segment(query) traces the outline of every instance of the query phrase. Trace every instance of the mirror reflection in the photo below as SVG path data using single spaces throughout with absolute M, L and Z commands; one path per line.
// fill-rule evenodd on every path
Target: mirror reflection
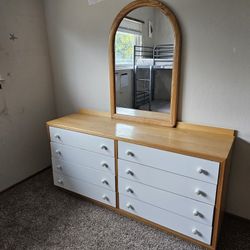
M 138 110 L 142 110 L 168 113 L 170 112 L 171 96 L 172 74 L 174 53 L 174 33 L 172 25 L 168 17 L 162 13 L 158 8 L 142 7 L 130 12 L 121 22 L 115 36 L 115 72 L 116 94 L 116 106 L 118 112 L 118 108 L 126 108 Z

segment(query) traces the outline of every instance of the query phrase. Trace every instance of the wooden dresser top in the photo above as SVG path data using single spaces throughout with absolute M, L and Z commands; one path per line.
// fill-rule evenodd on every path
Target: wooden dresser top
M 103 137 L 133 143 L 165 150 L 215 161 L 222 162 L 226 160 L 228 156 L 234 141 L 234 130 L 209 127 L 202 126 L 183 123 L 178 123 L 176 128 L 171 128 L 160 126 L 155 126 L 120 120 L 112 119 L 106 115 L 92 114 L 88 113 L 84 114 L 79 113 L 70 115 L 47 122 L 48 126 L 56 127 Z

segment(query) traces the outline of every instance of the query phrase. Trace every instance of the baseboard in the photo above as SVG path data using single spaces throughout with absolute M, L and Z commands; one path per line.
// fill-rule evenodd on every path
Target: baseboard
M 236 219 L 241 220 L 245 222 L 250 223 L 250 219 L 245 218 L 238 215 L 233 214 L 229 212 L 225 212 L 225 216 L 236 218 Z
M 26 181 L 39 174 L 49 169 L 50 168 L 52 167 L 50 166 L 47 167 L 37 172 L 36 173 L 31 175 L 32 176 L 29 176 L 26 178 L 16 183 L 5 189 L 1 191 L 0 190 L 0 194 L 4 193 L 4 192 L 8 191 L 18 185 Z

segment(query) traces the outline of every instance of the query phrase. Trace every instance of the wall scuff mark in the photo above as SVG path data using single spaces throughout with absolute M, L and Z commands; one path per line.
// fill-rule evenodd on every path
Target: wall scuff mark
M 8 109 L 6 99 L 4 95 L 2 93 L 1 97 L 2 96 L 1 100 L 2 99 L 1 103 L 2 102 L 0 106 L 1 107 L 0 112 L 0 116 L 7 116 L 8 114 Z

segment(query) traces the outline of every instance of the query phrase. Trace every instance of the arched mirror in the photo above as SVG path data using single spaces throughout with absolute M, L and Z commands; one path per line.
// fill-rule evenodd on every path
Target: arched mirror
M 159 1 L 155 0 L 137 0 L 128 5 L 118 14 L 113 23 L 110 34 L 110 61 L 111 113 L 113 118 L 133 120 L 140 122 L 170 126 L 175 126 L 177 117 L 177 97 L 180 69 L 180 31 L 178 23 L 174 14 L 166 5 Z

